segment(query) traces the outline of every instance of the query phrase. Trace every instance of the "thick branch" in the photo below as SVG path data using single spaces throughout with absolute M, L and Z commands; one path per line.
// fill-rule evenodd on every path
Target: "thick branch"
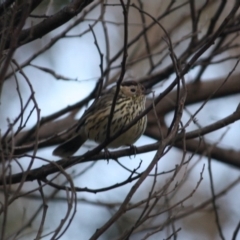
M 75 16 L 81 12 L 85 7 L 94 1 L 95 0 L 75 0 L 70 3 L 65 7 L 61 10 L 55 14 L 39 23 L 24 30 L 20 33 L 18 42 L 18 46 L 22 45 L 42 37 L 48 33 L 54 30 L 70 20 Z M 5 48 L 8 48 L 11 40 L 9 39 L 6 43 Z

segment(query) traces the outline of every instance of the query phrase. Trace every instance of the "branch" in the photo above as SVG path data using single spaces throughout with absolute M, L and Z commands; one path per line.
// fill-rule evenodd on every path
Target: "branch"
M 25 44 L 42 37 L 48 33 L 54 30 L 64 24 L 70 20 L 75 16 L 81 12 L 84 8 L 94 1 L 95 0 L 74 0 L 66 6 L 61 10 L 55 14 L 37 24 L 36 25 L 21 31 L 20 36 L 19 34 L 18 44 L 16 45 L 20 46 Z M 9 48 L 11 40 L 10 38 L 6 43 L 5 48 Z

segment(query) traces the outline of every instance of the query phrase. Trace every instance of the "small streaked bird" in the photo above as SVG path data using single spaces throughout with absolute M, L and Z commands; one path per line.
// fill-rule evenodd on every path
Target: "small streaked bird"
M 93 106 L 91 106 L 81 118 L 78 125 L 76 135 L 57 147 L 53 152 L 53 155 L 63 157 L 68 157 L 74 154 L 84 143 L 88 139 L 101 143 L 105 141 L 108 123 L 109 118 L 114 97 L 116 93 L 116 86 L 114 86 L 105 93 L 101 95 Z M 147 91 L 145 89 L 143 85 L 135 81 L 128 81 L 121 83 L 115 106 L 110 128 L 110 136 L 112 136 L 121 130 L 134 119 L 145 110 L 145 104 Z M 145 115 L 137 121 L 137 123 L 117 137 L 116 139 L 109 143 L 107 147 L 113 148 L 117 148 L 121 146 L 129 146 L 135 143 L 144 132 L 147 124 L 147 116 Z

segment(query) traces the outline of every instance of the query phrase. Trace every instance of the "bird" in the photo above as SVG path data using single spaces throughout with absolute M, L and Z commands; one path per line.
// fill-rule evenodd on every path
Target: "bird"
M 106 140 L 108 124 L 114 97 L 116 93 L 117 85 L 115 85 L 99 97 L 96 101 L 83 115 L 80 119 L 76 129 L 76 133 L 73 137 L 61 144 L 53 151 L 53 155 L 65 158 L 73 155 L 88 139 L 93 140 L 98 143 L 102 143 Z M 121 83 L 117 97 L 111 122 L 110 131 L 110 137 L 124 129 L 125 126 L 131 122 L 145 110 L 146 95 L 149 93 L 142 84 L 136 81 L 130 80 L 132 81 L 126 81 Z M 145 114 L 130 128 L 121 134 L 107 145 L 107 148 L 118 148 L 122 146 L 131 146 L 139 139 L 146 129 L 147 117 Z

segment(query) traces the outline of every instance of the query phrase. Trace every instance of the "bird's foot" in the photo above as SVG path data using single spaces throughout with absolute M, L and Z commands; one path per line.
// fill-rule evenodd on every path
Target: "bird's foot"
M 104 152 L 105 158 L 107 161 L 107 163 L 109 163 L 109 159 L 111 155 L 108 149 L 106 148 L 104 148 Z
M 131 152 L 132 155 L 133 153 L 134 157 L 136 157 L 137 151 L 137 147 L 134 145 L 129 145 Z

